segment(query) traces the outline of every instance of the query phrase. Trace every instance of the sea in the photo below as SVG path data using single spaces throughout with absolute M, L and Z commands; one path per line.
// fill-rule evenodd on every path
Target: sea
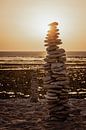
M 7 93 L 11 94 L 10 96 L 15 93 L 19 93 L 21 95 L 30 95 L 27 90 L 30 85 L 28 81 L 29 80 L 28 77 L 30 77 L 29 72 L 31 70 L 36 70 L 43 69 L 44 59 L 46 55 L 46 52 L 42 51 L 32 51 L 34 52 L 28 51 L 22 52 L 14 51 L 16 52 L 10 51 L 1 51 L 0 54 L 0 93 Z M 69 51 L 67 52 L 66 53 L 67 59 L 66 63 L 68 71 L 68 75 L 69 75 L 71 90 L 70 88 L 70 93 L 76 92 L 78 89 L 81 92 L 82 87 L 86 95 L 86 51 Z M 23 90 L 24 86 L 26 88 Z M 23 82 L 20 80 L 23 79 Z M 3 95 L 0 96 L 1 97 L 3 97 Z M 42 85 L 38 85 L 40 86 Z M 22 85 L 22 89 L 21 87 Z M 42 87 L 38 87 L 40 88 Z
M 7 51 L 9 52 L 3 51 L 5 52 L 0 52 L 0 69 L 13 69 L 12 67 L 15 66 L 14 69 L 16 69 L 16 68 L 19 69 L 22 68 L 20 69 L 25 69 L 18 66 L 18 68 L 17 67 L 17 65 L 31 64 L 35 65 L 33 64 L 44 64 L 44 60 L 43 60 L 46 55 L 46 53 L 41 51 L 37 52 L 38 51 L 29 52 L 31 51 L 26 52 L 22 51 L 24 52 L 13 52 L 13 51 L 11 52 Z M 86 52 L 84 51 L 68 51 L 70 52 L 66 52 L 67 58 L 67 64 L 74 65 L 72 64 L 77 65 L 77 67 L 86 67 Z M 5 67 L 7 68 L 3 68 L 3 66 L 6 66 L 7 64 L 9 68 Z

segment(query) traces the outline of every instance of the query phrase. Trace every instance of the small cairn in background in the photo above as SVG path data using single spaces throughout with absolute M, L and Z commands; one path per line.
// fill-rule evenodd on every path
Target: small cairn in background
M 66 65 L 65 66 L 66 57 L 65 50 L 61 48 L 59 48 L 59 45 L 63 44 L 59 38 L 59 32 L 58 34 L 59 29 L 57 29 L 58 22 L 54 22 L 50 24 L 49 23 L 50 28 L 44 42 L 46 43 L 45 45 L 46 47 L 47 55 L 45 59 L 45 63 L 44 67 L 45 69 L 44 86 L 47 91 L 45 97 L 47 102 L 47 106 L 50 118 L 52 120 L 65 121 L 68 116 L 68 108 L 67 104 L 68 98 L 68 83 L 69 83 L 67 78 Z

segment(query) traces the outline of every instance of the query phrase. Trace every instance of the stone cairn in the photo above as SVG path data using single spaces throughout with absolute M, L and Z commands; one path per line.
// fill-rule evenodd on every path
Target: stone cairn
M 58 22 L 54 22 L 50 24 L 49 23 L 50 28 L 44 42 L 46 43 L 45 45 L 46 47 L 47 55 L 45 59 L 44 58 L 45 63 L 44 65 L 45 73 L 44 82 L 44 86 L 46 90 L 47 91 L 45 96 L 47 104 L 48 111 L 49 113 L 50 119 L 54 119 L 60 121 L 66 120 L 66 119 L 68 116 L 68 108 L 67 104 L 68 98 L 68 82 L 66 69 L 65 60 L 66 62 L 66 57 L 65 50 L 61 48 L 59 48 L 59 45 L 62 44 L 61 40 L 59 38 L 59 32 L 58 34 L 59 29 L 57 29 Z

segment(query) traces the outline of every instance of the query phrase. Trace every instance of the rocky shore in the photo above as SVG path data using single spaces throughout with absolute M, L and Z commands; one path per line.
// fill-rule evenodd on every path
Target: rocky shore
M 69 99 L 68 104 L 70 108 L 70 115 L 65 122 L 58 122 L 52 119 L 49 119 L 47 115 L 47 111 L 45 101 L 44 99 L 39 101 L 40 102 L 35 103 L 31 103 L 29 98 L 25 99 L 21 98 L 17 98 L 12 99 L 0 99 L 0 130 L 86 130 L 86 99 Z

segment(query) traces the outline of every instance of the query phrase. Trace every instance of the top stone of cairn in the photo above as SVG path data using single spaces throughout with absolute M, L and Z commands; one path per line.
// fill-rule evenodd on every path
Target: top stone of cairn
M 57 26 L 58 24 L 58 22 L 53 22 L 48 25 L 50 26 Z

